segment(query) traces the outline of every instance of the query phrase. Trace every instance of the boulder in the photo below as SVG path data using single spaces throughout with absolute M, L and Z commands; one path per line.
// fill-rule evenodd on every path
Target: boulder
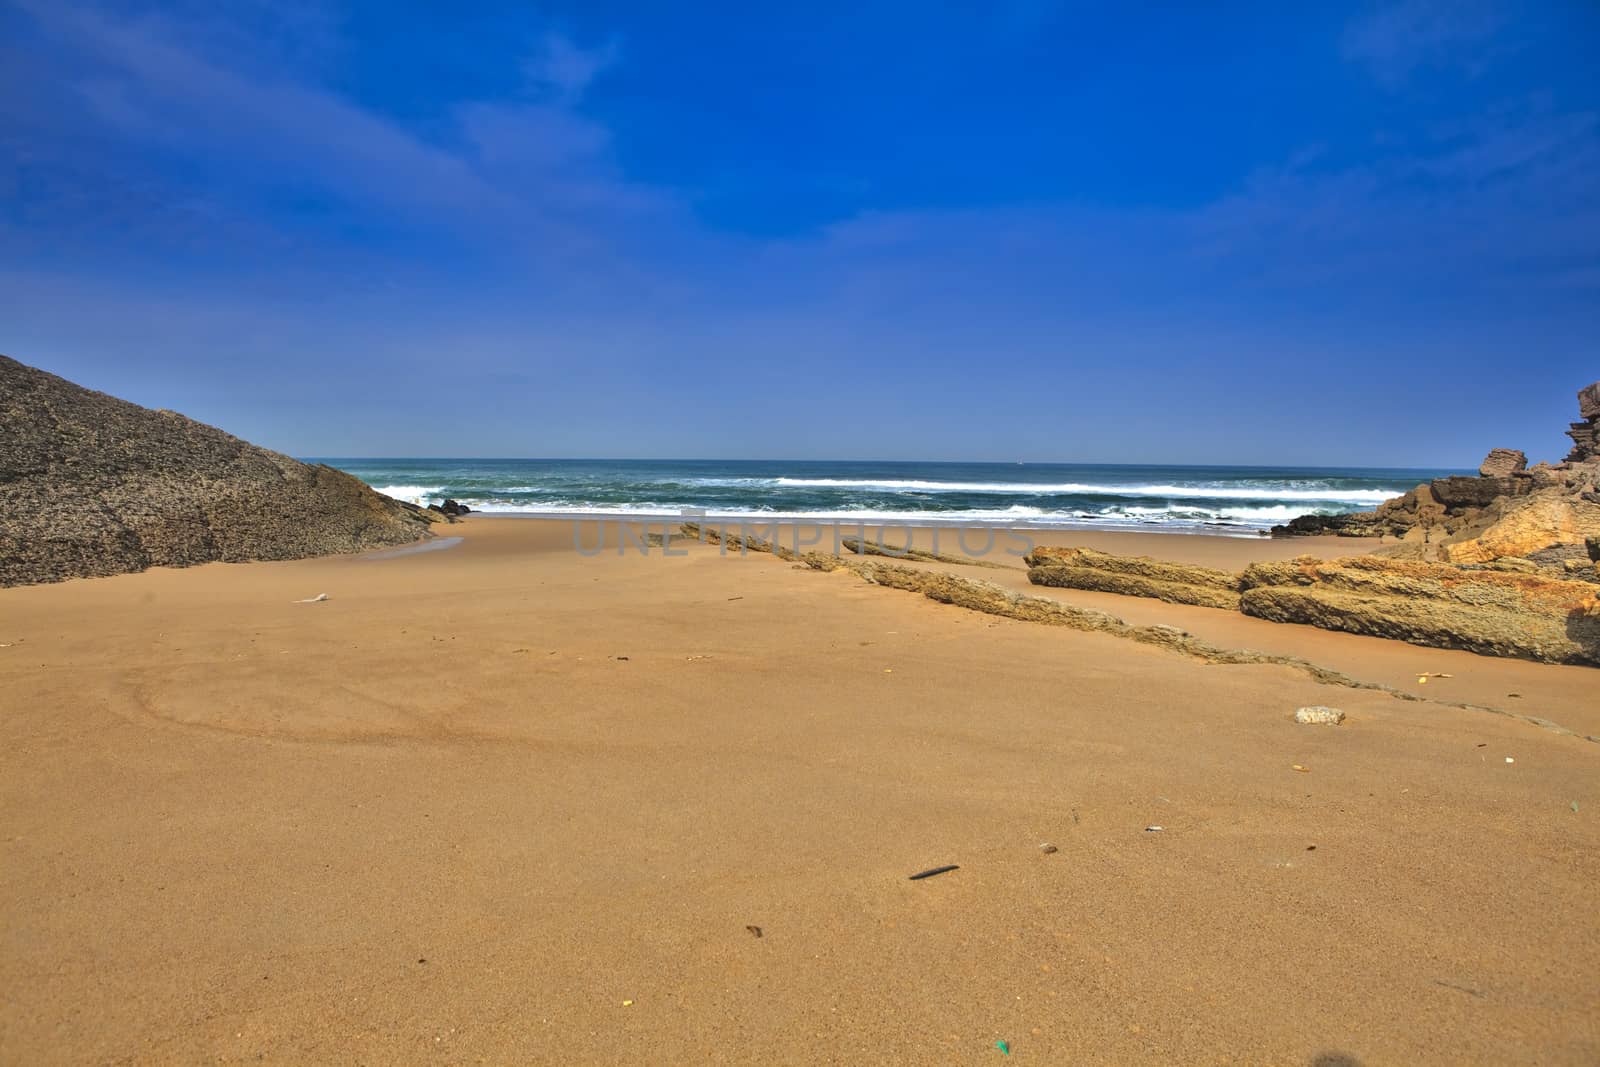
M 1496 448 L 1491 450 L 1479 468 L 1479 476 L 1486 478 L 1506 477 L 1527 469 L 1527 456 L 1519 450 Z
M 431 536 L 428 518 L 333 467 L 296 461 L 170 411 L 153 411 L 80 386 L 0 355 L 0 587 L 210 562 L 298 558 L 411 543 Z

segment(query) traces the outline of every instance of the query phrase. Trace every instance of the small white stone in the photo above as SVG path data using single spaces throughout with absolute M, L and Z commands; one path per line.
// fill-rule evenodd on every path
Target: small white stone
M 1505 757 L 1505 762 L 1508 764 L 1513 764 L 1515 761 L 1513 757 Z
M 1297 709 L 1295 716 L 1295 722 L 1302 724 L 1339 725 L 1345 717 L 1345 713 L 1341 710 L 1324 706 L 1309 706 Z

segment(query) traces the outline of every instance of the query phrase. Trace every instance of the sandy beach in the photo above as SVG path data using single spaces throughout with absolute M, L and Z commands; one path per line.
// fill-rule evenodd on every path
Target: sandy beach
M 1589 1063 L 1600 1057 L 1600 947 L 1592 896 L 1600 868 L 1600 746 L 1513 715 L 1600 735 L 1594 670 L 1493 659 L 1104 594 L 1030 588 L 1017 561 L 975 576 L 1234 645 L 1284 651 L 1430 700 L 1323 684 L 1285 666 L 1217 666 L 1124 640 L 988 616 L 772 558 L 689 545 L 681 556 L 576 553 L 568 522 L 472 519 L 446 530 L 462 542 L 438 551 L 175 569 L 0 590 L 0 893 L 0 1060 L 9 1063 L 1000 1062 L 1067 1063 Z M 1061 541 L 1224 565 L 1328 549 L 1315 541 L 1057 533 Z M 1295 725 L 1294 709 L 1321 703 L 1348 713 L 1339 728 Z M 917 882 L 907 875 L 952 863 L 959 869 Z

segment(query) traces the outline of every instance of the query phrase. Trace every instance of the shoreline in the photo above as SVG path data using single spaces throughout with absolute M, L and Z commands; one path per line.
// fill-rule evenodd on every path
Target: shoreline
M 691 522 L 770 539 L 776 531 L 785 547 L 839 552 L 843 539 L 859 536 L 860 531 L 895 532 L 893 539 L 867 538 L 887 549 L 909 548 L 972 557 L 1023 569 L 1024 544 L 1083 546 L 1126 555 L 1138 555 L 1237 570 L 1249 564 L 1311 555 L 1326 558 L 1364 555 L 1383 546 L 1377 539 L 1329 536 L 1299 536 L 1291 538 L 1228 535 L 1204 531 L 1038 528 L 993 524 L 948 525 L 810 522 L 781 520 L 760 523 L 745 521 L 720 522 L 714 517 L 672 515 L 646 521 L 602 515 L 566 518 L 472 512 L 461 522 L 531 523 L 566 531 L 569 546 L 593 552 L 599 542 L 593 535 L 598 528 L 607 534 L 602 550 L 606 554 L 641 551 L 637 540 L 617 537 L 619 527 L 643 535 L 678 534 L 683 523 Z M 995 543 L 984 552 L 978 536 L 962 538 L 963 533 L 992 534 Z M 912 535 L 909 543 L 899 536 L 907 531 Z M 660 546 L 648 546 L 651 552 L 660 554 Z
M 1217 522 L 1194 524 L 1147 522 L 1122 524 L 1106 521 L 1008 521 L 965 518 L 938 520 L 920 516 L 898 521 L 881 512 L 870 518 L 849 518 L 845 512 L 837 515 L 800 513 L 731 513 L 684 511 L 645 512 L 625 511 L 491 511 L 475 509 L 469 512 L 473 517 L 530 521 L 643 523 L 654 525 L 694 522 L 734 527 L 741 525 L 758 528 L 774 525 L 812 527 L 933 530 L 982 529 L 1075 533 L 1148 534 L 1264 539 L 1272 536 L 1267 528 Z

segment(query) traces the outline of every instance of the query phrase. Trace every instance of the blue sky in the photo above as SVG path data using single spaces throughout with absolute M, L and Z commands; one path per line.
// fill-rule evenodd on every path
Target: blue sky
M 1600 376 L 1600 8 L 1590 3 L 1100 5 L 1063 3 L 778 5 L 174 3 L 0 2 L 0 351 L 99 389 L 190 415 L 291 454 L 994 459 L 1471 466 L 1498 444 L 1559 459 L 1577 387 Z

